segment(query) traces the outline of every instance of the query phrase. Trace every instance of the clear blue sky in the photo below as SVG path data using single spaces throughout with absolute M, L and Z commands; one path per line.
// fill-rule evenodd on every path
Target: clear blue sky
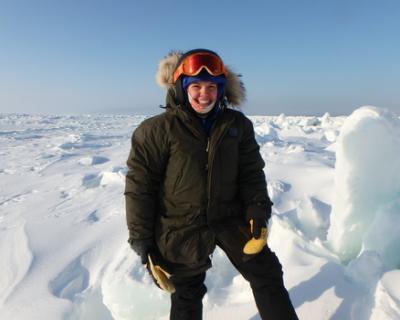
M 159 113 L 158 105 L 164 103 L 165 92 L 155 82 L 154 77 L 159 60 L 172 49 L 188 50 L 199 46 L 217 51 L 229 65 L 242 74 L 248 93 L 248 99 L 242 110 L 248 114 L 320 115 L 327 112 L 333 115 L 348 114 L 360 105 L 373 105 L 386 108 L 400 116 L 400 0 L 352 1 L 331 0 L 219 1 L 161 1 L 27 0 L 0 0 L 0 112 L 48 113 L 55 114 L 86 113 Z

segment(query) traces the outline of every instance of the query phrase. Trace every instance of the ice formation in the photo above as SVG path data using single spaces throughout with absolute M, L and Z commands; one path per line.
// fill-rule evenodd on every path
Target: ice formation
M 373 107 L 362 107 L 353 112 L 344 123 L 337 143 L 335 177 L 334 198 L 332 211 L 330 219 L 331 224 L 328 235 L 328 239 L 333 249 L 343 261 L 347 262 L 355 258 L 363 251 L 374 250 L 380 255 L 386 267 L 393 268 L 400 266 L 399 242 L 400 238 L 400 120 L 386 110 Z

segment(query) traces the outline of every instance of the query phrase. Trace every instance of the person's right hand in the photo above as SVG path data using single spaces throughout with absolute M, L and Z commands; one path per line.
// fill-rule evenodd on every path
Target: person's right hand
M 156 246 L 154 240 L 152 239 L 129 239 L 128 242 L 129 243 L 131 248 L 140 256 L 142 264 L 146 264 L 148 261 L 148 254 L 155 251 Z

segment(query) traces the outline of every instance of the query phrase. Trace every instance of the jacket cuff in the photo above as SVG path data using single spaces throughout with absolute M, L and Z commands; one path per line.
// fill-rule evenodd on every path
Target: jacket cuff
M 252 219 L 262 219 L 269 220 L 271 216 L 272 209 L 271 208 L 273 204 L 270 200 L 267 204 L 267 202 L 260 202 L 254 203 L 249 206 L 248 207 L 246 211 L 246 221 L 248 221 Z

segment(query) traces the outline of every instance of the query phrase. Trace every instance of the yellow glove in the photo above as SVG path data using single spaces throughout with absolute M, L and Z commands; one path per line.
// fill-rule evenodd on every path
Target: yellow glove
M 248 241 L 245 245 L 242 251 L 246 254 L 256 254 L 260 252 L 267 243 L 268 231 L 268 230 L 266 226 L 261 228 L 261 231 L 259 239 L 254 237 Z M 250 220 L 250 225 L 252 234 L 254 234 L 253 225 L 253 219 Z
M 170 293 L 174 293 L 175 292 L 175 288 L 172 282 L 169 278 L 171 277 L 171 274 L 170 274 L 159 266 L 154 264 L 151 256 L 149 253 L 148 258 L 148 268 L 153 278 L 158 286 L 162 289 Z

